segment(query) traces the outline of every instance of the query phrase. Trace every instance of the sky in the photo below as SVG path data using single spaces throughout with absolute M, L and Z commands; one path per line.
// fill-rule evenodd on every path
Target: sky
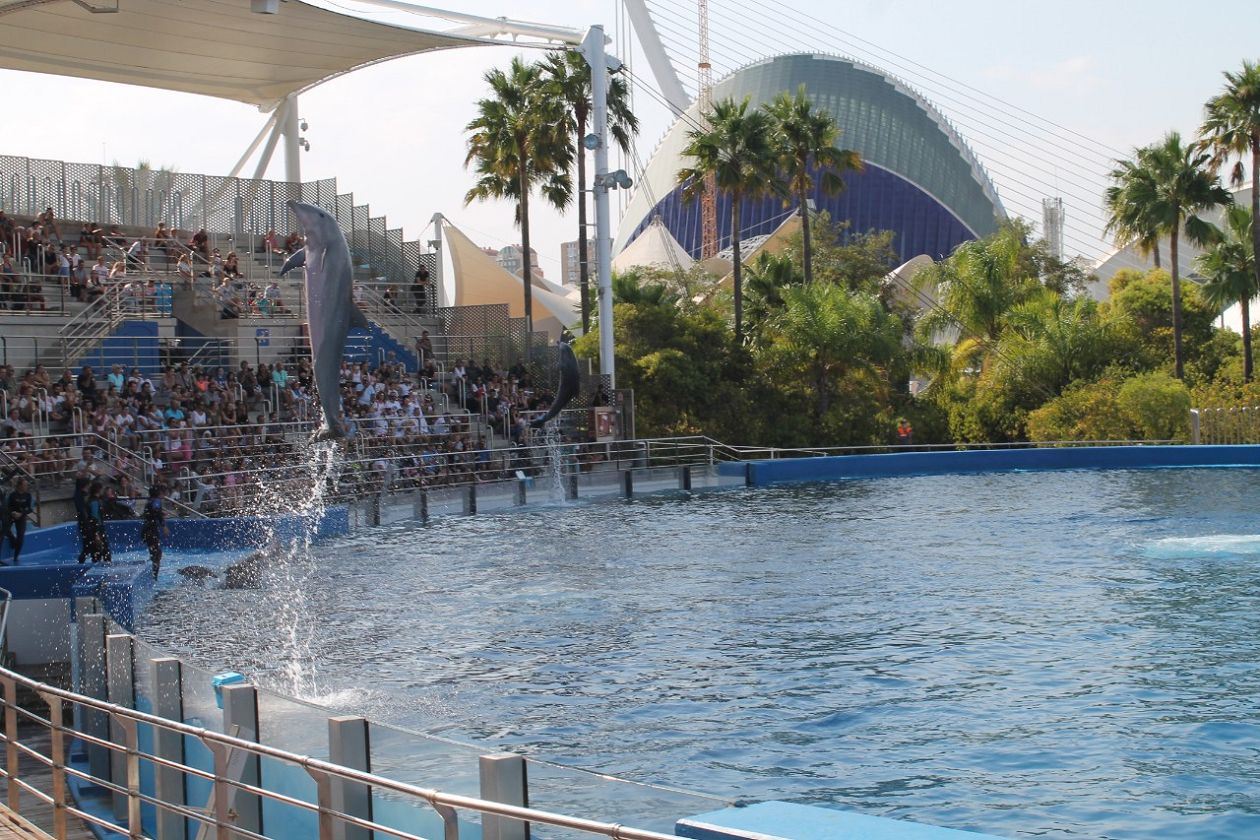
M 1260 57 L 1260 23 L 1253 0 L 1220 0 L 1201 16 L 1170 0 L 1063 0 L 1039 4 L 994 0 L 827 0 L 710 0 L 711 49 L 715 80 L 745 63 L 792 49 L 844 54 L 883 67 L 925 94 L 958 129 L 991 174 L 1008 211 L 1038 221 L 1041 198 L 1062 195 L 1067 212 L 1067 255 L 1102 256 L 1100 193 L 1113 160 L 1174 130 L 1193 136 L 1201 120 L 1203 102 L 1223 87 L 1223 72 Z M 487 89 L 483 75 L 519 54 L 535 57 L 540 52 L 506 46 L 441 52 L 389 61 L 333 80 L 301 96 L 311 149 L 301 157 L 304 181 L 330 177 L 411 239 L 427 239 L 429 219 L 439 211 L 480 244 L 499 247 L 518 240 L 511 206 L 500 202 L 465 204 L 462 198 L 474 180 L 464 166 L 468 122 Z M 0 153 L 81 162 L 150 163 L 188 173 L 226 174 L 267 119 L 251 106 L 196 96 L 59 77 L 0 71 L 0 91 L 21 91 L 0 132 Z M 626 27 L 617 0 L 464 0 L 443 4 L 462 12 L 579 27 L 602 22 L 640 87 L 633 103 L 642 123 L 637 158 L 644 164 L 673 119 L 654 93 L 655 82 Z M 695 83 L 695 4 L 686 0 L 648 0 L 687 89 Z M 561 214 L 534 203 L 532 237 L 547 277 L 560 280 L 560 242 L 576 239 L 576 213 Z M 317 0 L 323 5 L 402 25 L 443 28 L 451 26 L 395 11 L 371 10 L 350 0 Z M 279 154 L 268 175 L 284 177 Z

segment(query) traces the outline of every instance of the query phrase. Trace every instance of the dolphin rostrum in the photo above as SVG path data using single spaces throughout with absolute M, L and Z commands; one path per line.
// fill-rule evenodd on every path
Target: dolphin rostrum
M 346 428 L 342 418 L 340 395 L 340 370 L 347 334 L 351 327 L 367 328 L 368 321 L 353 301 L 351 258 L 344 234 L 332 216 L 316 206 L 289 200 L 288 206 L 296 218 L 305 240 L 305 247 L 288 258 L 281 271 L 281 276 L 299 266 L 305 266 L 305 281 L 309 331 L 314 377 L 325 422 L 317 434 L 317 439 L 345 437 Z
M 579 392 L 579 376 L 577 359 L 570 345 L 561 341 L 558 345 L 560 365 L 560 382 L 557 394 L 546 414 L 530 423 L 533 428 L 540 428 L 557 416 L 565 407 Z

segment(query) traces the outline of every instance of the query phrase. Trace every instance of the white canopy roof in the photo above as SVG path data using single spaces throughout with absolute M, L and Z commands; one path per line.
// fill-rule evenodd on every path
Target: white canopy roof
M 373 22 L 311 5 L 303 0 L 283 0 L 277 14 L 252 14 L 250 0 L 196 0 L 190 3 L 167 0 L 93 0 L 92 6 L 117 8 L 117 12 L 93 13 L 72 0 L 0 0 L 0 68 L 85 78 L 145 86 L 234 100 L 271 110 L 287 96 L 365 66 L 398 57 L 433 50 L 493 44 L 491 39 L 414 29 Z
M 491 304 L 508 304 L 510 317 L 518 318 L 524 315 L 523 293 L 524 285 L 522 278 L 506 270 L 448 221 L 443 229 L 454 272 L 454 306 L 463 306 Z M 556 294 L 537 282 L 532 285 L 534 330 L 549 333 L 552 338 L 558 338 L 566 327 L 580 332 L 580 321 L 575 302 L 569 297 Z
M 612 262 L 613 271 L 623 272 L 636 267 L 652 267 L 664 269 L 688 271 L 696 262 L 677 241 L 659 218 L 654 218 L 638 237 L 617 255 Z

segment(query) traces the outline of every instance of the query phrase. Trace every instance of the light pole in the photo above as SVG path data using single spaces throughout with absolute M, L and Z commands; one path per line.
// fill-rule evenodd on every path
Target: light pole
M 616 387 L 615 375 L 613 307 L 611 283 L 611 230 L 608 193 L 610 188 L 631 186 L 624 172 L 610 174 L 608 170 L 608 142 L 607 90 L 608 72 L 620 68 L 620 60 L 606 55 L 604 31 L 602 25 L 593 25 L 587 32 L 579 48 L 591 69 L 592 115 L 592 132 L 584 141 L 584 145 L 593 151 L 595 160 L 594 186 L 597 263 L 598 312 L 600 337 L 600 373 L 606 377 L 610 391 Z

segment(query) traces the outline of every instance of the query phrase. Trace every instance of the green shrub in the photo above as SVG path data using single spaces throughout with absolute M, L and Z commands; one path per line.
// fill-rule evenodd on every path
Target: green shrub
M 1126 381 L 1120 388 L 1117 397 L 1120 408 L 1127 415 L 1140 437 L 1150 440 L 1187 440 L 1189 436 L 1189 413 L 1191 406 L 1190 392 L 1182 382 L 1161 371 L 1136 376 Z

